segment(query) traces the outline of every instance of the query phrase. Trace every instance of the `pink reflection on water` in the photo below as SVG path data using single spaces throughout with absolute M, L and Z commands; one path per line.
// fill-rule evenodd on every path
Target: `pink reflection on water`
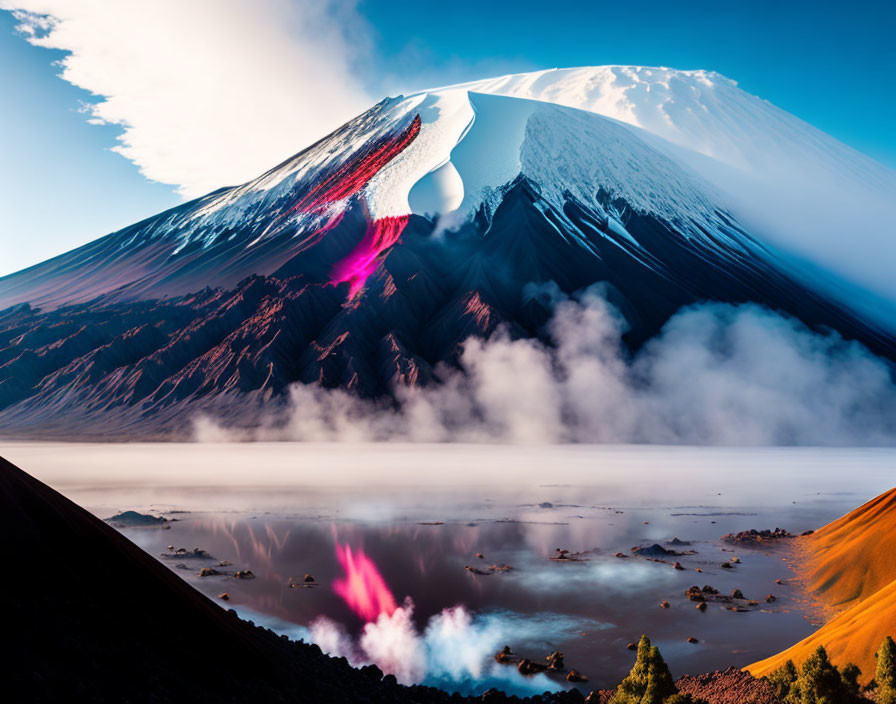
M 334 591 L 341 597 L 352 610 L 367 622 L 374 622 L 381 613 L 390 616 L 395 612 L 397 605 L 391 592 L 373 561 L 360 548 L 355 551 L 348 545 L 343 546 L 336 542 L 336 557 L 345 574 L 344 578 L 336 579 L 333 584 Z

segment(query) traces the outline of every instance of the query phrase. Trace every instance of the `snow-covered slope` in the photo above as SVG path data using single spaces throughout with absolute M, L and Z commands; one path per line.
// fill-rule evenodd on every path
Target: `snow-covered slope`
M 606 199 L 620 199 L 630 209 L 664 218 L 682 234 L 712 249 L 720 239 L 737 250 L 746 234 L 733 232 L 722 196 L 704 180 L 626 126 L 594 114 L 540 102 L 473 93 L 464 89 L 448 89 L 385 101 L 299 155 L 245 185 L 216 192 L 44 264 L 0 280 L 0 305 L 25 301 L 44 306 L 82 301 L 113 292 L 118 299 L 181 294 L 209 285 L 231 285 L 250 273 L 272 273 L 289 259 L 318 243 L 340 221 L 350 204 L 361 201 L 375 231 L 351 256 L 364 261 L 346 261 L 341 271 L 331 270 L 333 282 L 352 280 L 352 293 L 358 291 L 373 270 L 372 263 L 396 242 L 410 214 L 439 217 L 439 229 L 459 227 L 480 209 L 491 215 L 514 180 L 522 176 L 539 185 L 540 196 L 559 212 L 570 195 L 614 224 L 612 237 L 622 237 L 635 247 L 639 244 L 624 231 L 624 213 L 616 212 Z M 565 233 L 587 249 L 584 239 L 570 229 Z
M 726 194 L 727 206 L 757 237 L 783 255 L 792 255 L 791 265 L 814 285 L 822 285 L 833 295 L 848 289 L 852 304 L 887 325 L 896 320 L 896 280 L 891 273 L 896 267 L 896 173 L 772 104 L 739 88 L 737 83 L 717 73 L 703 70 L 683 71 L 659 67 L 603 66 L 549 70 L 476 81 L 461 86 L 466 90 L 542 101 L 589 111 L 636 127 L 653 146 L 694 170 Z
M 752 171 L 775 171 L 785 161 L 823 165 L 834 173 L 877 185 L 893 183 L 893 172 L 770 103 L 740 89 L 736 82 L 714 72 L 701 70 L 684 71 L 661 67 L 601 66 L 548 70 L 475 81 L 459 86 L 467 90 L 547 102 L 588 111 L 638 127 L 667 141 L 734 167 Z
M 557 206 L 567 190 L 588 206 L 600 208 L 592 195 L 602 188 L 641 212 L 656 214 L 695 238 L 708 231 L 736 243 L 727 231 L 731 216 L 758 242 L 782 256 L 792 256 L 788 265 L 810 285 L 822 287 L 886 325 L 896 319 L 896 285 L 890 273 L 896 264 L 892 210 L 896 197 L 896 174 L 776 107 L 739 89 L 734 82 L 712 72 L 638 67 L 608 66 L 544 71 L 500 77 L 387 100 L 297 156 L 243 186 L 223 190 L 151 220 L 150 227 L 129 228 L 130 236 L 117 237 L 117 247 L 137 249 L 152 239 L 155 251 L 136 271 L 147 275 L 138 283 L 127 279 L 136 272 L 103 265 L 95 251 L 79 265 L 105 269 L 105 275 L 62 287 L 44 284 L 46 267 L 40 266 L 29 275 L 0 280 L 0 305 L 25 298 L 44 305 L 88 298 L 125 285 L 131 292 L 149 294 L 164 280 L 167 292 L 186 292 L 198 282 L 194 275 L 179 285 L 169 255 L 186 256 L 223 243 L 259 248 L 259 244 L 288 238 L 290 247 L 300 247 L 333 225 L 351 199 L 361 198 L 375 223 L 412 214 L 445 214 L 440 230 L 461 222 L 483 204 L 493 210 L 505 186 L 522 173 L 541 185 L 541 193 Z M 220 264 L 208 283 L 235 283 L 232 275 L 270 271 L 254 253 L 255 268 Z M 353 158 L 391 137 L 393 144 L 368 164 L 353 163 Z M 334 172 L 343 185 L 331 185 L 302 202 L 301 192 Z M 393 140 L 419 115 L 418 131 L 399 148 Z M 397 238 L 394 231 L 384 237 L 388 246 Z M 376 247 L 368 255 L 376 257 L 385 249 Z
M 867 224 L 890 186 L 890 172 L 711 73 L 610 67 L 515 76 L 386 99 L 309 148 L 248 183 L 209 194 L 0 281 L 0 420 L 35 426 L 79 414 L 118 413 L 136 423 L 179 405 L 222 394 L 257 392 L 266 399 L 300 380 L 376 395 L 433 378 L 440 363 L 456 363 L 460 345 L 469 335 L 486 337 L 502 326 L 518 337 L 539 335 L 550 313 L 551 301 L 536 293 L 550 286 L 569 294 L 599 282 L 629 323 L 625 343 L 638 348 L 680 308 L 700 301 L 757 302 L 788 313 L 814 327 L 834 329 L 896 360 L 892 319 L 864 315 L 875 281 L 855 279 L 860 295 L 832 283 L 846 268 L 824 266 L 837 247 L 823 246 L 827 235 L 882 268 L 892 248 L 878 248 L 892 217 Z M 799 191 L 806 178 L 779 185 L 796 167 L 832 174 Z M 781 242 L 788 237 L 818 249 L 801 265 Z M 821 180 L 839 195 L 807 209 Z M 862 211 L 844 227 L 844 201 Z M 768 176 L 776 152 L 782 171 Z M 804 239 L 793 219 L 815 235 Z

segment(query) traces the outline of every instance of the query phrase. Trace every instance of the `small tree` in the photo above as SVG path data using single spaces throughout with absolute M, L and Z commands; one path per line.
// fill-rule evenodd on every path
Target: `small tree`
M 840 669 L 840 673 L 843 695 L 846 702 L 862 702 L 861 690 L 861 686 L 858 680 L 861 674 L 860 668 L 853 663 L 849 663 Z
M 638 645 L 636 661 L 628 676 L 621 682 L 611 700 L 611 704 L 663 704 L 663 701 L 677 693 L 671 674 L 657 647 L 651 645 L 650 640 L 646 635 L 642 635 Z
M 854 665 L 847 665 L 842 673 L 831 663 L 823 646 L 819 647 L 804 663 L 797 679 L 784 699 L 787 704 L 851 704 L 860 701 L 858 678 L 861 671 Z
M 767 678 L 774 688 L 777 696 L 783 701 L 786 701 L 798 677 L 798 672 L 792 660 L 788 660 L 784 665 L 768 675 Z
M 874 680 L 876 684 L 876 700 L 878 704 L 896 704 L 896 643 L 891 636 L 887 636 L 884 640 L 876 654 L 876 671 Z

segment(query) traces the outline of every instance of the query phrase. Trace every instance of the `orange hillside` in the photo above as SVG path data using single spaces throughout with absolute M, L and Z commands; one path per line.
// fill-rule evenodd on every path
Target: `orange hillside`
M 886 635 L 896 636 L 896 487 L 808 536 L 799 539 L 797 561 L 811 593 L 836 614 L 817 632 L 783 652 L 746 667 L 755 676 L 766 675 L 791 659 L 798 665 L 820 645 L 824 645 L 832 661 L 840 666 L 852 661 L 862 669 L 864 681 L 873 676 L 875 663 L 874 654 Z

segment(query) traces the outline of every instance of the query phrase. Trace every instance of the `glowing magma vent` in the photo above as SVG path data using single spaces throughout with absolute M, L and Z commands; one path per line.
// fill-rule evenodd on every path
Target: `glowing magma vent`
M 397 605 L 391 592 L 373 561 L 360 549 L 353 551 L 350 546 L 336 543 L 336 556 L 345 574 L 344 578 L 335 580 L 333 586 L 334 590 L 356 614 L 368 622 L 373 622 L 382 614 L 390 616 L 396 611 Z

